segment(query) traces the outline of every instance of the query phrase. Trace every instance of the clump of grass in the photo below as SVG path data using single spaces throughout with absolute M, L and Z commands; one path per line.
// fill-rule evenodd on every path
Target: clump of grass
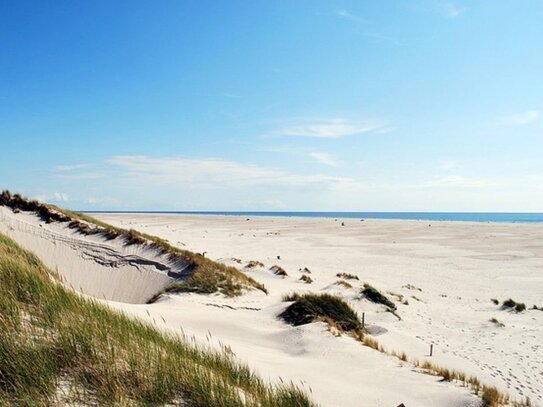
M 299 271 L 301 271 L 303 273 L 311 274 L 310 268 L 309 270 L 307 267 L 304 267 L 302 270 L 301 267 Z
M 245 366 L 239 364 L 225 352 L 211 352 L 196 348 L 177 336 L 160 332 L 150 325 L 127 317 L 93 300 L 87 299 L 54 282 L 51 274 L 35 256 L 23 250 L 10 239 L 0 234 L 0 361 L 0 405 L 56 405 L 60 402 L 69 405 L 155 405 L 176 404 L 196 406 L 312 406 L 311 401 L 295 386 L 270 386 Z M 67 393 L 59 396 L 62 384 Z
M 513 309 L 517 312 L 521 312 L 525 310 L 526 310 L 526 305 L 523 303 L 519 303 L 510 298 L 510 299 L 504 301 L 502 305 L 503 308 L 509 309 Z
M 355 311 L 341 298 L 328 294 L 310 294 L 294 294 L 284 297 L 284 301 L 294 301 L 278 316 L 284 321 L 295 326 L 303 325 L 322 320 L 332 323 L 343 331 L 347 332 L 361 330 L 361 323 Z
M 230 259 L 238 264 L 241 264 L 242 262 L 242 260 L 238 258 L 233 257 L 233 258 Z
M 306 283 L 306 284 L 310 284 L 314 281 L 313 280 L 310 276 L 304 274 L 304 275 L 301 276 L 299 280 L 300 280 Z
M 344 288 L 348 288 L 348 289 L 353 287 L 348 281 L 341 279 L 335 282 L 336 285 L 346 287 Z
M 534 310 L 536 310 L 543 311 L 543 306 L 541 306 L 539 307 L 534 304 L 531 309 Z
M 270 269 L 274 274 L 279 276 L 284 277 L 288 276 L 288 273 L 281 267 L 277 265 L 275 265 L 270 268 Z
M 391 310 L 395 310 L 397 306 L 384 295 L 374 287 L 366 283 L 365 283 L 361 294 L 366 298 L 372 302 L 382 304 Z
M 490 322 L 496 325 L 497 326 L 502 327 L 506 326 L 504 324 L 499 321 L 494 317 L 489 320 L 489 322 Z
M 133 230 L 127 230 L 110 225 L 85 214 L 74 212 L 54 206 L 25 198 L 18 194 L 13 195 L 8 191 L 3 191 L 0 195 L 0 205 L 19 210 L 34 212 L 48 223 L 55 222 L 67 222 L 69 228 L 84 235 L 100 235 L 110 240 L 121 238 L 127 246 L 137 244 L 147 246 L 166 256 L 173 262 L 179 261 L 186 265 L 190 275 L 183 280 L 174 283 L 164 291 L 167 292 L 190 292 L 206 294 L 219 292 L 227 296 L 236 296 L 242 294 L 244 289 L 255 288 L 267 293 L 266 288 L 260 283 L 235 268 L 210 260 L 199 254 L 173 246 L 165 240 L 160 238 Z M 161 294 L 157 293 L 154 299 L 155 301 Z
M 359 277 L 353 274 L 349 273 L 341 272 L 342 273 L 337 273 L 336 276 L 343 279 L 350 280 L 359 280 Z
M 247 268 L 264 267 L 264 264 L 262 262 L 255 260 L 250 260 L 245 267 Z
M 494 303 L 495 305 L 499 305 L 499 303 L 498 299 L 494 298 L 491 299 L 492 303 Z

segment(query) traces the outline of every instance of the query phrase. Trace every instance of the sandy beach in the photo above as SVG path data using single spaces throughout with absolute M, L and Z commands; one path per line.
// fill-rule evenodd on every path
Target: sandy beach
M 364 313 L 366 321 L 380 343 L 388 349 L 406 353 L 410 359 L 427 360 L 441 366 L 465 372 L 518 398 L 528 397 L 539 406 L 543 399 L 543 353 L 540 346 L 543 333 L 543 311 L 529 309 L 520 313 L 504 310 L 501 303 L 509 297 L 530 307 L 543 305 L 543 225 L 532 224 L 439 222 L 392 220 L 329 219 L 135 214 L 99 214 L 99 219 L 124 228 L 132 228 L 168 239 L 172 244 L 205 254 L 210 258 L 241 267 L 254 259 L 265 265 L 243 270 L 268 287 L 269 295 L 254 291 L 232 300 L 219 296 L 175 295 L 150 305 L 111 303 L 129 313 L 153 320 L 164 328 L 182 332 L 199 343 L 230 346 L 233 353 L 272 381 L 279 378 L 303 384 L 322 405 L 353 405 L 388 406 L 403 402 L 407 405 L 476 405 L 477 400 L 464 389 L 440 382 L 437 378 L 419 373 L 410 365 L 362 346 L 351 338 L 333 336 L 322 323 L 293 328 L 278 320 L 276 316 L 284 307 L 282 295 L 293 292 L 326 292 L 340 294 L 360 314 Z M 396 300 L 398 318 L 379 305 L 360 299 L 360 289 L 366 281 Z M 352 289 L 336 284 L 338 272 L 357 275 L 360 280 L 349 280 Z M 289 275 L 281 278 L 268 269 L 275 265 L 282 267 Z M 300 281 L 303 267 L 309 269 L 313 284 Z M 433 347 L 433 357 L 428 356 L 431 343 Z

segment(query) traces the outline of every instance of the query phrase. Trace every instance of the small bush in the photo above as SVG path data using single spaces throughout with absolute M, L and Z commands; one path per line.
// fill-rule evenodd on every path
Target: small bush
M 496 305 L 500 304 L 498 303 L 500 302 L 496 299 L 494 298 L 490 300 Z
M 335 274 L 337 277 L 349 280 L 349 279 L 354 280 L 359 280 L 358 276 L 348 273 L 343 272 Z
M 396 305 L 393 303 L 384 295 L 375 288 L 370 285 L 366 283 L 364 284 L 364 288 L 361 293 L 363 296 L 372 302 L 382 304 L 393 310 L 396 310 Z
M 508 299 L 503 302 L 503 308 L 512 309 L 513 309 L 517 312 L 521 312 L 525 310 L 526 310 L 526 305 L 523 303 L 518 303 L 512 299 Z
M 276 275 L 278 275 L 284 277 L 288 276 L 288 274 L 282 267 L 275 265 L 270 268 L 270 270 Z
M 306 283 L 306 284 L 310 284 L 314 281 L 313 280 L 310 276 L 304 274 L 304 275 L 301 276 L 299 280 L 300 280 Z
M 490 322 L 496 325 L 497 326 L 502 327 L 506 326 L 504 324 L 499 321 L 495 318 L 494 317 L 489 320 L 489 322 Z
M 245 267 L 247 268 L 264 267 L 264 264 L 262 262 L 255 260 L 250 260 Z
M 345 287 L 346 288 L 350 288 L 354 287 L 348 282 L 340 279 L 335 282 L 336 285 Z
M 304 325 L 320 320 L 326 319 L 332 322 L 343 331 L 353 331 L 361 329 L 361 324 L 355 311 L 341 298 L 328 294 L 304 294 L 302 295 L 294 294 L 289 296 L 285 297 L 285 301 L 295 301 L 285 309 L 279 316 L 284 321 L 295 326 Z

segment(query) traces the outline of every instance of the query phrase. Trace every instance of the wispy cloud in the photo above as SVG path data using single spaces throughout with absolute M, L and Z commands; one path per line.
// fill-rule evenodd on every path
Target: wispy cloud
M 317 185 L 322 187 L 351 180 L 347 178 L 330 176 L 323 174 L 301 174 L 293 173 L 280 169 L 270 168 L 251 164 L 247 164 L 216 158 L 153 157 L 143 156 L 117 156 L 108 160 L 107 164 L 113 167 L 120 172 L 119 176 L 142 184 L 149 183 L 154 185 L 165 184 L 198 188 L 217 188 L 242 187 L 264 185 L 276 185 L 290 187 L 295 187 Z
M 530 110 L 523 112 L 514 114 L 504 118 L 503 120 L 506 124 L 513 125 L 524 125 L 528 124 L 533 123 L 539 120 L 541 116 L 541 112 L 538 110 Z
M 379 131 L 384 128 L 381 124 L 368 122 L 364 123 L 353 123 L 341 118 L 334 119 L 319 119 L 310 121 L 308 120 L 284 127 L 276 131 L 275 133 L 283 136 L 304 137 L 327 138 L 337 138 Z
M 439 1 L 439 6 L 443 11 L 449 18 L 454 18 L 458 17 L 466 11 L 467 11 L 467 8 L 459 6 L 449 1 Z
M 437 176 L 430 180 L 417 184 L 412 187 L 419 188 L 482 188 L 492 186 L 493 184 L 492 182 L 486 179 L 475 178 L 462 176 L 458 175 L 450 175 L 446 176 Z
M 317 162 L 324 165 L 331 166 L 337 166 L 337 161 L 333 155 L 329 153 L 323 152 L 312 152 L 308 155 L 312 158 Z
M 70 172 L 76 170 L 84 169 L 89 167 L 89 165 L 87 164 L 76 164 L 74 165 L 60 165 L 53 168 L 54 173 L 55 172 Z

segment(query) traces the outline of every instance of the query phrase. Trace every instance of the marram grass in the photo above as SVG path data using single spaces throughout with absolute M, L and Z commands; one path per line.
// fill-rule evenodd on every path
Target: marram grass
M 224 352 L 214 352 L 197 348 L 179 337 L 159 332 L 150 325 L 127 317 L 95 301 L 87 299 L 56 283 L 51 274 L 35 256 L 25 251 L 10 239 L 0 233 L 0 405 L 5 406 L 90 405 L 131 405 L 236 406 L 313 406 L 312 402 L 294 385 L 273 386 L 266 383 L 245 366 L 238 364 Z

